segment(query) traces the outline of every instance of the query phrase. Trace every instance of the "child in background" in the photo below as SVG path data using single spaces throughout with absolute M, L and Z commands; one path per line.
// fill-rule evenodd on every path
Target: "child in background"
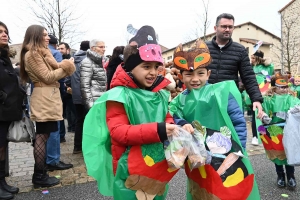
M 156 40 L 156 35 L 154 29 L 150 26 L 143 26 L 129 42 L 124 51 L 124 64 L 118 67 L 110 86 L 112 88 L 99 98 L 86 117 L 84 123 L 83 146 L 83 153 L 89 176 L 93 176 L 98 182 L 100 193 L 106 196 L 113 196 L 115 200 L 131 199 L 154 199 L 156 200 L 165 199 L 167 187 L 167 184 L 178 170 L 172 171 L 168 170 L 168 165 L 164 153 L 163 143 L 176 127 L 173 123 L 173 118 L 168 112 L 168 103 L 169 93 L 163 89 L 171 82 L 161 76 L 158 76 L 158 68 L 163 62 L 161 55 L 161 49 Z
M 207 84 L 211 71 L 206 68 L 211 62 L 210 53 L 205 43 L 197 40 L 196 47 L 187 51 L 183 51 L 181 44 L 175 49 L 174 56 L 174 66 L 180 69 L 183 83 L 188 87 L 172 101 L 169 106 L 170 112 L 173 116 L 175 122 L 189 132 L 194 132 L 194 127 L 190 124 L 196 119 L 207 131 L 205 142 L 208 153 L 208 158 L 205 165 L 191 170 L 189 162 L 186 163 L 185 170 L 188 177 L 188 199 L 260 199 L 252 168 L 245 151 L 247 131 L 246 124 L 241 107 L 241 95 L 233 81 L 226 81 L 215 84 Z M 239 172 L 242 176 L 238 176 Z
M 262 95 L 264 95 L 267 90 L 271 88 L 270 79 L 270 75 L 271 77 L 274 73 L 274 66 L 270 58 L 264 57 L 264 52 L 260 50 L 256 50 L 251 56 L 250 58 L 251 64 L 253 67 L 254 72 Z M 252 145 L 258 145 L 258 140 L 257 135 L 255 114 L 252 109 L 251 111 L 252 117 L 251 125 L 253 138 L 252 136 Z M 250 108 L 252 108 L 252 105 L 250 105 Z
M 270 160 L 275 163 L 275 166 L 278 177 L 277 178 L 277 186 L 281 188 L 287 185 L 289 189 L 294 190 L 296 186 L 296 182 L 294 174 L 295 170 L 293 166 L 287 165 L 287 160 L 284 148 L 282 141 L 287 112 L 289 110 L 297 105 L 300 105 L 300 100 L 294 96 L 294 92 L 288 88 L 288 77 L 278 73 L 272 77 L 272 88 L 266 92 L 266 96 L 264 96 L 264 101 L 262 105 L 265 115 L 262 119 L 263 125 L 259 126 L 258 130 L 261 135 L 262 141 L 267 155 Z M 286 180 L 283 165 L 285 165 L 287 180 Z

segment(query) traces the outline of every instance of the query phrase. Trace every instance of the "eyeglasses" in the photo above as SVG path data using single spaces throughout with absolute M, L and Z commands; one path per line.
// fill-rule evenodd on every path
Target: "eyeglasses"
M 220 25 L 218 26 L 225 30 L 228 28 L 230 30 L 234 29 L 234 26 L 230 25 Z
M 107 46 L 95 46 L 93 47 L 98 47 L 102 49 L 105 48 L 107 48 Z

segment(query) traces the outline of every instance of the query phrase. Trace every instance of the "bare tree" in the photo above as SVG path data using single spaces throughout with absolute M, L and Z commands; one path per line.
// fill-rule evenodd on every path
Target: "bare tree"
M 300 49 L 300 45 L 299 34 L 296 34 L 298 30 L 298 24 L 297 26 L 299 14 L 293 17 L 287 17 L 282 14 L 281 19 L 281 42 L 277 46 L 276 43 L 273 47 L 273 51 L 274 55 L 278 58 L 282 67 L 283 72 L 285 67 L 290 72 L 292 67 L 297 65 L 300 61 L 300 55 L 299 51 Z
M 187 35 L 186 39 L 187 41 L 187 42 L 195 39 L 200 38 L 205 41 L 206 41 L 207 30 L 209 27 L 211 22 L 208 15 L 209 13 L 209 0 L 202 0 L 202 8 L 205 10 L 200 10 L 201 13 L 198 13 L 199 11 L 195 13 L 196 15 L 195 23 L 195 27 L 192 28 Z
M 29 0 L 28 4 L 30 8 L 34 15 L 38 18 L 40 23 L 47 29 L 49 34 L 52 34 L 57 37 L 59 42 L 67 41 L 70 45 L 73 43 L 78 41 L 78 37 L 84 32 L 80 30 L 79 26 L 80 16 L 75 12 L 75 8 L 76 2 L 69 0 L 64 0 L 62 4 L 62 0 Z

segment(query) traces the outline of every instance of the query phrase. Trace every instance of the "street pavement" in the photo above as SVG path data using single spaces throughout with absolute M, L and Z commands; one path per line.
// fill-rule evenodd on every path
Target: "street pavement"
M 10 169 L 10 176 L 6 179 L 9 183 L 20 188 L 20 193 L 16 195 L 15 199 L 18 200 L 52 199 L 93 200 L 109 200 L 114 198 L 109 197 L 105 197 L 99 194 L 96 183 L 93 178 L 92 178 L 87 175 L 85 165 L 83 159 L 82 154 L 72 154 L 74 134 L 72 133 L 67 133 L 66 138 L 67 142 L 61 144 L 61 160 L 65 162 L 74 164 L 74 168 L 67 170 L 50 172 L 49 175 L 56 176 L 62 180 L 60 184 L 51 188 L 33 189 L 31 181 L 34 161 L 33 162 L 32 148 L 29 143 L 9 143 Z M 254 169 L 262 200 L 275 200 L 279 199 L 300 200 L 300 190 L 290 191 L 285 188 L 281 189 L 277 188 L 275 183 L 277 176 L 275 170 L 274 164 L 266 158 L 262 145 L 255 146 L 251 145 L 252 134 L 250 122 L 248 120 L 247 125 L 248 132 L 247 151 Z M 186 184 L 186 180 L 184 171 L 180 170 L 171 182 L 167 200 L 185 200 Z M 295 176 L 299 183 L 300 177 L 299 169 L 296 168 Z M 288 197 L 283 197 L 282 194 L 288 195 Z M 47 194 L 42 194 L 46 191 L 50 192 Z

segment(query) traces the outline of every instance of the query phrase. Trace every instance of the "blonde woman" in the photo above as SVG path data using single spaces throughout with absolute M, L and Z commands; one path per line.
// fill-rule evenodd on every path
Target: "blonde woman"
M 34 85 L 34 88 L 31 97 L 31 102 L 30 106 L 31 114 L 31 119 L 36 122 L 36 137 L 34 145 L 34 160 L 35 158 L 34 173 L 32 179 L 35 188 L 40 187 L 48 187 L 59 184 L 59 180 L 54 177 L 49 177 L 45 165 L 46 145 L 50 132 L 58 131 L 58 126 L 57 121 L 62 120 L 62 104 L 59 89 L 59 85 L 58 80 L 67 76 L 70 76 L 75 70 L 73 58 L 57 63 L 47 46 L 50 39 L 46 30 L 44 27 L 37 25 L 32 25 L 27 28 L 24 39 L 21 51 L 20 74 L 23 81 L 27 81 L 30 79 Z

